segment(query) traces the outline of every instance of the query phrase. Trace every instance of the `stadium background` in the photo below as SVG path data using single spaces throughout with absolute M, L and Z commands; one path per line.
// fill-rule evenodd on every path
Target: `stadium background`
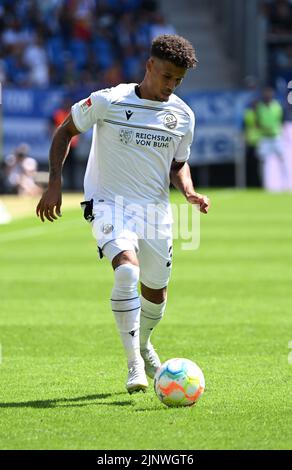
M 197 120 L 196 133 L 190 161 L 196 182 L 199 186 L 246 186 L 246 166 L 244 162 L 243 116 L 244 110 L 253 97 L 260 93 L 262 85 L 269 84 L 274 86 L 283 105 L 287 106 L 288 84 L 292 76 L 291 37 L 289 26 L 291 19 L 291 3 L 281 0 L 276 2 L 257 0 L 246 2 L 239 0 L 202 1 L 198 0 L 177 2 L 147 0 L 69 1 L 54 0 L 45 2 L 37 1 L 22 1 L 12 2 L 1 0 L 0 5 L 0 79 L 3 89 L 3 144 L 0 159 L 12 152 L 19 143 L 26 142 L 30 145 L 30 155 L 38 160 L 41 170 L 47 170 L 47 156 L 52 134 L 52 117 L 63 104 L 65 98 L 69 104 L 88 95 L 91 91 L 102 87 L 113 86 L 122 81 L 140 81 L 144 72 L 144 63 L 148 56 L 150 42 L 155 35 L 166 32 L 182 33 L 194 43 L 199 60 L 199 66 L 195 72 L 190 72 L 179 89 L 178 94 L 184 98 L 195 111 Z M 90 141 L 90 132 L 81 138 L 75 152 L 75 165 L 76 181 L 68 189 L 80 189 Z M 275 5 L 285 3 L 289 7 L 280 30 L 274 23 Z
M 1 412 L 0 449 L 90 448 L 95 449 L 291 449 L 291 357 L 291 270 L 291 193 L 270 194 L 261 189 L 245 189 L 247 180 L 243 131 L 243 110 L 266 83 L 273 86 L 284 108 L 288 106 L 289 82 L 292 78 L 292 6 L 289 0 L 21 0 L 0 0 L 0 79 L 2 86 L 1 171 L 6 157 L 24 142 L 30 145 L 30 155 L 38 161 L 40 171 L 48 171 L 47 156 L 52 133 L 52 116 L 65 100 L 73 102 L 88 95 L 90 91 L 124 81 L 141 81 L 151 38 L 160 33 L 176 32 L 187 37 L 195 46 L 199 61 L 198 70 L 189 72 L 178 92 L 194 109 L 197 118 L 195 139 L 190 162 L 196 186 L 211 197 L 213 205 L 208 217 L 202 217 L 200 249 L 194 253 L 182 252 L 176 241 L 176 256 L 166 319 L 155 336 L 163 360 L 178 354 L 198 361 L 205 373 L 207 386 L 206 394 L 194 410 L 165 410 L 154 398 L 153 391 L 143 396 L 129 398 L 124 391 L 124 376 L 120 369 L 123 356 L 107 303 L 112 283 L 110 267 L 96 263 L 94 242 L 82 222 L 78 205 L 90 139 L 89 133 L 81 137 L 75 154 L 77 174 L 73 189 L 65 179 L 64 216 L 57 224 L 40 226 L 33 215 L 36 199 L 3 195 L 0 199 L 0 336 Z M 182 202 L 181 197 L 173 191 L 172 202 Z M 283 14 L 275 15 L 279 7 Z

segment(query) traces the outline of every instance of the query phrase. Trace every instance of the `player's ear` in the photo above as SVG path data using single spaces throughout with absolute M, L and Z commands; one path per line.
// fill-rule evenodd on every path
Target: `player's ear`
M 146 68 L 147 72 L 151 72 L 153 65 L 154 60 L 153 59 L 151 56 L 147 61 L 146 64 Z

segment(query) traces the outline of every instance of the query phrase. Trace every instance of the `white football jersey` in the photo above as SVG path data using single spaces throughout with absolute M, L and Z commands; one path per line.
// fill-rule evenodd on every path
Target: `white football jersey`
M 176 95 L 172 94 L 167 102 L 162 102 L 142 99 L 137 96 L 135 89 L 136 83 L 122 84 L 115 87 L 94 92 L 87 98 L 73 105 L 72 110 L 72 118 L 77 129 L 81 132 L 85 132 L 93 126 L 93 134 L 91 148 L 84 181 L 85 199 L 103 200 L 113 202 L 116 196 L 122 196 L 125 204 L 138 204 L 144 207 L 148 204 L 159 204 L 165 207 L 165 217 L 169 220 L 169 177 L 171 164 L 174 159 L 180 162 L 186 161 L 189 157 L 191 144 L 193 139 L 195 120 L 192 110 Z

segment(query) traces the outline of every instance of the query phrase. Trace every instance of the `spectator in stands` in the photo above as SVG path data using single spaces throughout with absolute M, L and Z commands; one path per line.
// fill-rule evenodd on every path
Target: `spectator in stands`
M 7 81 L 9 84 L 13 84 L 17 86 L 24 87 L 30 85 L 29 78 L 29 67 L 25 63 L 23 59 L 23 54 L 22 49 L 14 49 L 14 54 L 9 56 L 6 61 L 7 69 Z
M 267 190 L 276 191 L 281 191 L 286 189 L 287 181 L 287 173 L 283 155 L 282 137 L 283 109 L 281 105 L 274 97 L 274 90 L 270 87 L 265 87 L 263 91 L 262 98 L 256 106 L 256 115 L 258 126 L 262 136 L 258 146 L 258 151 L 259 157 L 262 163 L 262 173 L 263 185 Z
M 153 23 L 150 27 L 150 39 L 151 41 L 157 36 L 165 34 L 176 34 L 176 31 L 174 27 L 170 24 L 166 23 L 165 19 L 163 15 L 159 13 L 155 13 L 153 16 Z
M 122 80 L 136 81 L 139 70 L 144 70 L 142 66 L 145 62 L 152 36 L 151 28 L 161 31 L 172 32 L 172 26 L 166 25 L 162 15 L 156 16 L 157 4 L 156 0 L 57 0 L 35 1 L 19 0 L 15 2 L 6 2 L 0 5 L 0 49 L 3 54 L 0 61 L 0 74 L 6 83 L 24 86 L 68 85 L 72 88 L 80 85 L 100 87 L 104 86 L 103 78 L 108 74 L 112 76 L 122 73 Z
M 29 69 L 29 80 L 31 85 L 44 86 L 44 87 L 49 85 L 49 73 L 48 60 L 46 52 L 44 45 L 44 39 L 40 36 L 36 36 L 32 43 L 25 48 L 23 58 L 25 63 Z
M 13 154 L 9 155 L 5 158 L 5 166 L 4 170 L 5 180 L 5 185 L 7 192 L 20 195 L 37 196 L 41 194 L 42 192 L 41 188 L 35 183 L 35 178 L 37 170 L 37 161 L 33 158 L 29 156 L 29 148 L 27 144 L 23 143 L 16 148 Z
M 257 116 L 256 112 L 257 102 L 255 99 L 246 109 L 244 113 L 244 125 L 245 147 L 246 175 L 246 183 L 248 187 L 257 187 L 261 186 L 260 173 L 259 163 L 257 151 L 257 147 L 260 141 L 261 137 L 261 132 L 258 125 L 257 120 Z
M 26 27 L 22 25 L 19 19 L 15 16 L 8 16 L 4 29 L 2 36 L 2 42 L 4 47 L 8 53 L 13 53 L 15 49 L 19 50 L 19 48 L 23 48 L 30 43 L 33 38 L 34 33 Z
M 121 66 L 118 60 L 112 66 L 104 71 L 103 80 L 106 86 L 109 87 L 116 86 L 124 80 L 124 77 Z M 94 87 L 95 86 L 91 87 L 94 88 Z

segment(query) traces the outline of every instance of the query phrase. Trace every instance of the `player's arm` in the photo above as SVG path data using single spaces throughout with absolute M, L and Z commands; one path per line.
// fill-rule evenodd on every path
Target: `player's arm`
M 188 162 L 178 162 L 173 160 L 171 167 L 170 174 L 170 180 L 174 187 L 183 193 L 188 202 L 192 204 L 199 204 L 201 213 L 207 213 L 210 206 L 210 202 L 207 196 L 197 193 L 194 188 L 191 176 L 190 168 Z
M 43 194 L 37 206 L 36 211 L 37 214 L 44 223 L 45 218 L 52 222 L 57 219 L 57 216 L 61 217 L 62 192 L 61 188 L 62 174 L 62 170 L 63 164 L 68 154 L 70 146 L 70 142 L 73 136 L 79 134 L 80 132 L 76 127 L 73 121 L 71 114 L 69 114 L 62 124 L 57 128 L 52 141 L 49 157 L 49 182 L 47 190 Z

